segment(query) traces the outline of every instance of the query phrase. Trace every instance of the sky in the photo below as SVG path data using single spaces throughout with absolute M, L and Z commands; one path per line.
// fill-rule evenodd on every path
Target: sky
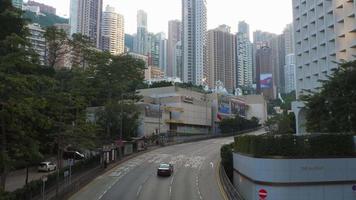
M 208 8 L 208 29 L 213 29 L 223 24 L 230 25 L 232 32 L 236 32 L 238 23 L 240 21 L 246 21 L 250 26 L 251 35 L 254 30 L 260 30 L 280 34 L 282 32 L 286 25 L 292 22 L 292 0 L 207 0 Z M 168 33 L 168 20 L 181 19 L 181 4 L 182 0 L 104 0 L 103 7 L 105 8 L 107 4 L 115 7 L 117 12 L 123 15 L 125 19 L 125 33 L 132 34 L 136 32 L 136 16 L 137 10 L 141 9 L 146 11 L 148 15 L 148 31 L 156 33 L 161 32 Z M 69 18 L 69 4 L 70 0 L 34 0 L 57 8 L 57 14 Z

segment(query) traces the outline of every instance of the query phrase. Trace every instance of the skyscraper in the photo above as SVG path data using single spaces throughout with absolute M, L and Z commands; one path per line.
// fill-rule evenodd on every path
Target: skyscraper
M 273 76 L 274 81 L 277 91 L 275 92 L 280 93 L 284 93 L 284 75 L 285 55 L 285 43 L 284 36 L 283 34 L 273 37 L 269 42 L 269 46 L 271 47 L 272 51 L 272 56 Z
M 177 77 L 177 69 L 174 67 L 176 62 L 174 53 L 175 51 L 176 46 L 179 41 L 181 41 L 181 21 L 177 20 L 172 20 L 168 22 L 168 35 L 167 54 L 167 68 L 166 75 L 169 77 Z
M 108 51 L 111 53 L 116 55 L 124 53 L 125 48 L 124 47 L 124 41 L 125 37 L 124 30 L 124 17 L 121 15 L 115 12 L 115 8 L 108 6 L 107 5 L 105 12 L 103 12 L 102 29 L 102 43 L 101 41 L 102 50 Z
M 288 24 L 284 30 L 283 32 L 285 43 L 285 55 L 292 54 L 294 54 L 295 50 L 294 52 L 294 37 L 293 28 L 293 24 Z
M 130 52 L 132 52 L 134 48 L 134 37 L 135 39 L 136 35 L 125 34 L 125 51 Z
M 267 44 L 265 46 L 261 46 L 256 52 L 256 73 L 257 93 L 261 94 L 268 99 L 275 99 L 276 97 L 276 87 L 275 83 L 273 62 L 272 55 L 272 48 L 268 47 Z
M 206 63 L 206 46 L 207 14 L 207 4 L 206 0 L 183 0 L 182 11 L 182 38 L 183 60 L 183 82 L 190 82 L 194 84 L 201 85 L 203 84 L 204 74 L 204 67 Z
M 266 46 L 270 46 L 270 40 L 278 35 L 275 34 L 266 32 L 265 32 L 258 30 L 254 32 L 253 33 L 253 51 L 252 55 L 253 59 L 253 70 L 252 72 L 253 80 L 257 80 L 256 67 L 256 51 L 262 47 L 268 45 Z
M 295 91 L 295 80 L 296 82 L 295 75 L 295 55 L 293 54 L 290 54 L 286 55 L 286 61 L 284 69 L 285 77 L 284 75 L 285 81 L 285 93 L 289 93 L 293 91 Z
M 246 22 L 242 21 L 243 22 L 239 22 L 238 28 L 238 32 L 236 36 L 236 87 L 241 88 L 251 88 L 253 83 L 253 66 L 252 45 L 249 39 L 249 26 Z
M 295 44 L 296 66 L 296 95 L 298 100 L 301 95 L 310 94 L 310 92 L 316 92 L 321 85 L 320 80 L 324 80 L 338 68 L 338 62 L 355 60 L 356 50 L 356 34 L 355 36 L 356 24 L 355 16 L 356 10 L 356 1 L 348 0 L 329 1 L 331 0 L 306 1 L 293 0 L 293 19 Z M 304 104 L 300 101 L 292 103 L 292 108 L 296 116 L 297 134 L 301 134 L 305 133 L 305 113 Z
M 100 48 L 101 34 L 102 7 L 103 0 L 71 0 L 70 7 L 70 16 L 71 34 L 80 33 L 84 35 L 89 37 L 93 44 L 98 48 Z
M 207 49 L 207 56 L 208 60 L 207 68 L 205 69 L 207 77 L 207 83 L 210 88 L 215 88 L 218 80 L 223 83 L 228 92 L 233 93 L 236 85 L 235 67 L 236 61 L 236 53 L 235 51 L 236 39 L 234 35 L 230 33 L 230 27 L 223 25 L 213 30 L 208 30 Z
M 137 15 L 137 31 L 136 38 L 134 44 L 134 50 L 135 52 L 143 55 L 147 55 L 148 51 L 148 40 L 147 21 L 147 14 L 146 12 L 142 10 L 138 10 Z

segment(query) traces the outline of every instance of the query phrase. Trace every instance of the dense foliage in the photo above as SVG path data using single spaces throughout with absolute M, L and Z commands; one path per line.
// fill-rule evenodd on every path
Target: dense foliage
M 11 0 L 3 0 L 0 9 L 0 22 L 2 30 L 0 32 L 0 127 L 1 140 L 0 157 L 0 190 L 4 188 L 6 177 L 9 171 L 19 166 L 19 161 L 25 167 L 37 162 L 47 156 L 60 155 L 66 148 L 83 149 L 93 149 L 105 143 L 111 143 L 119 138 L 121 133 L 124 138 L 135 136 L 136 132 L 138 114 L 132 105 L 140 98 L 134 94 L 139 85 L 143 83 L 144 62 L 125 55 L 115 56 L 95 49 L 87 37 L 80 35 L 75 35 L 70 40 L 65 33 L 52 27 L 47 28 L 45 36 L 47 47 L 45 65 L 39 62 L 38 56 L 27 39 L 29 35 L 22 11 L 12 7 Z M 87 107 L 105 107 L 103 111 L 96 114 L 101 116 L 98 123 L 87 122 Z M 55 66 L 65 53 L 70 53 L 73 62 L 72 68 L 59 68 Z M 64 51 L 64 47 L 70 49 Z
M 240 132 L 246 130 L 256 128 L 259 126 L 259 121 L 256 117 L 252 117 L 250 120 L 244 118 L 237 115 L 233 118 L 228 118 L 224 119 L 220 122 L 219 127 L 222 133 L 225 134 L 231 134 Z
M 305 101 L 306 107 L 306 127 L 308 132 L 337 133 L 356 133 L 356 86 L 356 60 L 351 62 L 343 63 L 333 74 L 328 80 L 322 82 L 322 86 L 319 92 L 304 96 L 301 99 Z
M 233 181 L 233 157 L 232 153 L 233 151 L 234 143 L 230 143 L 232 144 L 227 144 L 222 146 L 220 150 L 221 162 L 222 166 L 223 166 L 226 173 L 231 182 Z
M 280 135 L 281 134 L 295 134 L 296 132 L 295 116 L 293 112 L 289 113 L 284 112 L 281 114 L 277 114 L 268 119 L 265 123 L 266 128 L 269 133 L 274 134 Z
M 37 15 L 36 13 L 29 11 L 25 11 L 24 15 L 24 19 L 25 18 L 34 23 L 38 23 L 41 27 L 48 27 L 52 26 L 57 23 L 60 24 L 68 24 L 68 19 L 60 17 L 59 16 L 48 13 L 44 13 L 44 15 Z
M 294 157 L 304 157 L 309 158 L 318 157 L 341 156 L 355 156 L 353 137 L 352 135 L 328 134 L 326 135 L 309 135 L 303 136 L 285 135 L 275 136 L 277 135 L 254 136 L 241 136 L 235 137 L 235 143 L 234 147 L 235 151 L 257 157 L 279 156 Z

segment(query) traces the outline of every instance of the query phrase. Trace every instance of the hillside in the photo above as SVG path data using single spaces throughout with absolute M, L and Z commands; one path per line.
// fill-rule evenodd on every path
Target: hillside
M 41 27 L 45 27 L 52 26 L 56 23 L 68 23 L 68 19 L 60 17 L 56 15 L 45 13 L 47 14 L 41 15 L 37 15 L 33 12 L 27 11 L 25 11 L 23 17 L 33 23 L 37 23 L 41 25 Z

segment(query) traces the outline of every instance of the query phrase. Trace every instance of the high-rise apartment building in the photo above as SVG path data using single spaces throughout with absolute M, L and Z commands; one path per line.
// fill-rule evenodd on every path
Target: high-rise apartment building
M 124 27 L 124 17 L 121 15 L 115 12 L 115 8 L 108 6 L 107 5 L 105 12 L 103 12 L 102 23 L 102 28 L 101 26 L 102 34 L 101 50 L 108 51 L 112 54 L 117 55 L 124 53 L 125 49 L 124 40 L 125 40 Z
M 23 4 L 23 0 L 12 0 L 12 5 L 17 8 L 21 9 Z
M 261 46 L 256 52 L 256 77 L 257 93 L 262 94 L 265 98 L 270 99 L 275 99 L 276 97 L 276 86 L 274 74 L 274 70 L 272 54 L 273 54 L 272 49 L 271 47 L 267 46 L 267 43 L 265 46 Z
M 294 49 L 294 39 L 293 24 L 288 24 L 284 30 L 283 31 L 284 40 L 285 44 L 285 55 L 294 54 L 295 50 Z
M 285 55 L 285 44 L 284 35 L 282 34 L 275 37 L 273 37 L 269 42 L 269 46 L 271 47 L 272 51 L 272 56 L 273 76 L 276 85 L 277 93 L 284 93 L 284 75 Z
M 206 0 L 183 0 L 182 11 L 182 38 L 183 60 L 183 82 L 190 82 L 198 85 L 202 85 L 205 78 L 204 71 L 204 67 L 206 64 L 206 47 L 207 15 L 207 4 Z
M 27 3 L 28 6 L 36 6 L 40 8 L 40 12 L 43 13 L 47 13 L 51 14 L 56 15 L 56 8 L 53 7 L 45 4 L 30 0 Z
M 173 68 L 176 72 L 176 77 L 180 78 L 180 80 L 183 80 L 183 60 L 182 42 L 180 41 L 178 42 L 177 42 L 174 48 L 174 54 L 173 52 L 174 58 L 173 56 L 174 63 Z
M 256 67 L 256 51 L 262 47 L 263 46 L 270 46 L 270 40 L 278 35 L 275 34 L 266 32 L 265 32 L 258 30 L 254 32 L 253 33 L 253 73 L 252 71 L 253 76 L 253 80 L 257 80 Z
M 167 67 L 167 61 L 166 63 L 167 57 L 167 40 L 164 33 L 159 33 L 155 34 L 151 33 L 148 33 L 148 40 L 147 44 L 148 54 L 147 52 L 149 65 L 155 66 L 160 68 L 163 72 L 165 72 Z
M 177 73 L 177 69 L 175 67 L 176 59 L 175 61 L 175 56 L 174 54 L 177 43 L 181 41 L 181 21 L 177 20 L 172 20 L 168 22 L 168 34 L 167 53 L 167 66 L 166 75 L 169 77 L 178 77 Z
M 147 54 L 149 50 L 148 44 L 149 44 L 148 40 L 147 21 L 147 14 L 146 12 L 142 10 L 138 10 L 137 15 L 137 32 L 136 37 L 134 41 L 134 52 L 144 55 L 148 55 Z
M 71 34 L 80 33 L 84 35 L 89 37 L 92 43 L 98 48 L 100 48 L 101 34 L 102 7 L 103 0 L 71 0 L 70 7 L 70 16 Z
M 252 87 L 253 81 L 253 57 L 252 53 L 253 53 L 252 45 L 249 39 L 249 26 L 246 22 L 242 21 L 243 22 L 239 22 L 238 28 L 238 32 L 236 36 L 236 87 L 239 88 L 248 88 Z
M 284 71 L 285 89 L 285 93 L 289 93 L 293 91 L 295 91 L 295 80 L 296 82 L 295 75 L 295 55 L 293 54 L 287 54 L 286 57 Z
M 293 0 L 293 18 L 295 45 L 296 63 L 296 92 L 297 98 L 304 94 L 308 94 L 313 91 L 317 91 L 321 84 L 318 80 L 325 80 L 334 70 L 338 68 L 337 62 L 355 60 L 356 50 L 356 21 L 355 17 L 356 9 L 356 1 L 352 0 L 320 0 L 316 1 L 308 0 Z M 292 106 L 296 116 L 297 130 L 297 134 L 305 133 L 305 118 L 304 105 L 300 102 L 294 102 Z
M 289 92 L 295 91 L 295 60 L 294 39 L 293 24 L 288 24 L 284 30 L 283 33 L 284 42 L 285 50 L 285 60 L 284 65 L 285 63 L 284 70 L 284 78 L 283 76 L 284 82 L 284 86 L 283 84 L 284 91 L 281 92 L 287 93 L 291 93 Z
M 38 54 L 39 58 L 41 64 L 45 64 L 46 58 L 46 41 L 44 36 L 45 32 L 45 31 L 39 24 L 33 23 L 34 24 L 29 24 L 27 27 L 29 31 L 29 34 L 27 38 L 31 44 L 36 53 Z
M 207 77 L 207 84 L 210 88 L 214 88 L 217 86 L 216 83 L 219 82 L 223 83 L 228 92 L 233 93 L 236 85 L 236 78 L 235 74 L 236 64 L 236 54 L 235 50 L 236 40 L 236 36 L 230 33 L 230 27 L 223 25 L 213 30 L 208 30 L 207 51 L 207 68 L 205 69 Z
M 125 34 L 125 51 L 128 52 L 132 52 L 134 48 L 134 37 L 135 39 L 136 35 Z

